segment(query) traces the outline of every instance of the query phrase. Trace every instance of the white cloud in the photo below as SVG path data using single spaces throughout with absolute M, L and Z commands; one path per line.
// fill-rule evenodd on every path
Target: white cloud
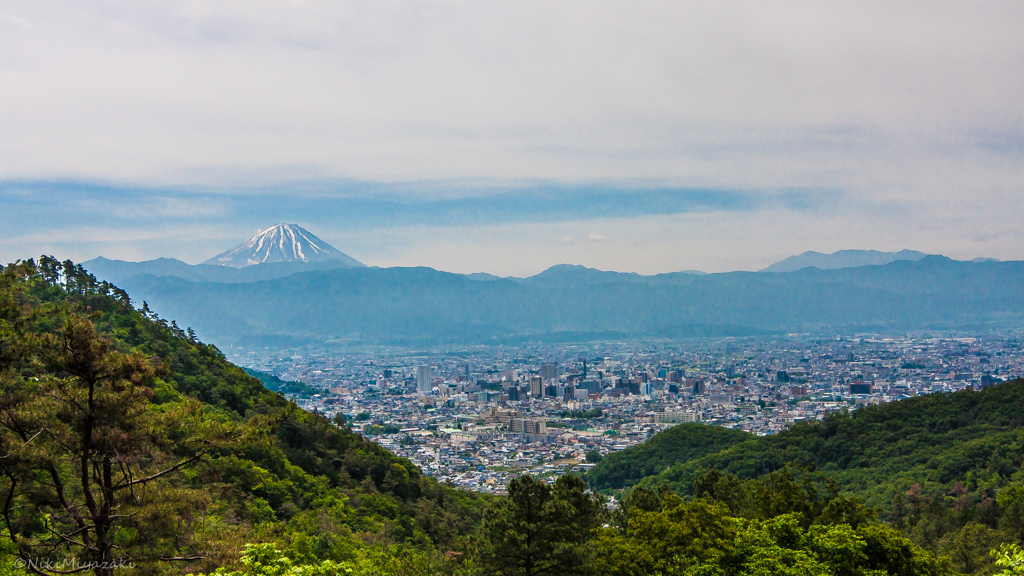
M 25 22 L 4 39 L 0 68 L 18 78 L 0 88 L 4 139 L 0 147 L 0 177 L 72 175 L 168 182 L 209 179 L 239 171 L 325 175 L 380 180 L 471 178 L 640 179 L 724 185 L 869 185 L 923 161 L 963 154 L 980 130 L 1019 135 L 1024 45 L 1019 39 L 1024 6 L 1015 2 L 859 2 L 855 3 L 779 2 L 393 2 L 299 3 L 282 1 L 232 2 L 61 2 L 35 0 L 7 2 L 8 20 Z M 961 169 L 993 167 L 983 153 Z
M 1024 195 L 1024 130 L 1020 96 L 1024 91 L 1024 4 L 1016 1 L 813 2 L 809 0 L 688 2 L 388 0 L 365 0 L 337 3 L 274 0 L 96 1 L 8 0 L 0 15 L 0 179 L 85 179 L 143 185 L 252 184 L 287 190 L 290 182 L 340 179 L 399 183 L 435 196 L 451 182 L 503 183 L 542 180 L 607 184 L 637 183 L 748 190 L 812 187 L 842 190 L 851 204 L 899 207 L 900 233 L 874 228 L 875 214 L 859 205 L 829 227 L 810 226 L 802 245 L 777 236 L 758 237 L 764 250 L 780 254 L 811 249 L 855 247 L 870 232 L 930 251 L 951 245 L 933 230 L 942 226 L 967 246 L 1022 249 L 1011 225 L 1000 224 Z M 151 206 L 166 217 L 217 215 L 216 201 Z M 590 238 L 587 226 L 547 239 L 552 246 L 582 250 L 588 242 L 558 242 L 562 237 Z M 618 231 L 602 244 L 602 251 L 634 235 Z M 730 225 L 687 215 L 686 226 Z M 716 249 L 729 262 L 761 261 Z M 663 240 L 663 250 L 680 252 L 683 241 Z M 703 228 L 693 233 L 719 239 L 718 230 Z

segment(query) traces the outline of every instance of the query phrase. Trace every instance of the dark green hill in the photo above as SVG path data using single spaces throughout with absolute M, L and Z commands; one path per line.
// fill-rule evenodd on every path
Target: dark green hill
M 1020 471 L 1024 456 L 1020 449 L 1024 435 L 1024 380 L 1002 383 L 986 390 L 926 395 L 876 406 L 868 406 L 850 413 L 832 413 L 820 422 L 801 423 L 772 436 L 758 437 L 704 457 L 676 465 L 649 478 L 648 482 L 668 481 L 677 490 L 689 493 L 696 478 L 711 468 L 743 478 L 751 478 L 793 465 L 823 472 L 836 479 L 845 490 L 861 497 L 871 506 L 888 507 L 894 496 L 916 484 L 926 492 L 944 489 L 956 481 L 965 481 L 968 476 L 988 478 L 995 488 Z
M 599 489 L 619 489 L 634 485 L 644 478 L 658 473 L 667 468 L 719 452 L 729 447 L 752 438 L 751 434 L 721 427 L 696 424 L 681 424 L 656 434 L 643 443 L 619 452 L 613 452 L 588 472 L 585 478 L 592 487 Z

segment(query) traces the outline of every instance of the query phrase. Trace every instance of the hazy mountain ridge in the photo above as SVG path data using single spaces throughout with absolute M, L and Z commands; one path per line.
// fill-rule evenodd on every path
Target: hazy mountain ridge
M 267 263 L 239 268 L 225 266 L 204 264 L 191 265 L 173 258 L 162 258 L 140 262 L 114 260 L 98 257 L 81 264 L 100 279 L 116 284 L 133 276 L 146 275 L 173 277 L 199 282 L 244 283 L 286 277 L 300 272 L 350 267 L 343 260 L 330 260 L 315 262 L 281 262 Z
M 934 255 L 917 262 L 901 261 L 887 265 L 825 271 L 812 268 L 790 273 L 735 272 L 700 276 L 684 273 L 639 283 L 631 274 L 615 281 L 540 286 L 514 279 L 475 280 L 467 276 L 423 268 L 361 268 L 302 272 L 286 277 L 247 283 L 196 283 L 179 278 L 141 275 L 120 282 L 137 301 L 146 300 L 153 309 L 196 329 L 203 336 L 225 344 L 254 338 L 281 337 L 322 340 L 334 338 L 379 341 L 427 339 L 487 342 L 516 335 L 579 332 L 678 337 L 744 335 L 775 331 L 907 329 L 992 326 L 1019 321 L 1024 315 L 1024 262 L 961 262 Z
M 561 264 L 550 267 L 538 274 L 525 278 L 509 278 L 534 286 L 551 288 L 597 284 L 628 283 L 653 285 L 664 284 L 686 284 L 695 276 L 707 275 L 703 272 L 691 270 L 653 275 L 643 275 L 636 273 L 629 273 L 609 271 L 603 271 L 578 265 Z
M 314 262 L 280 262 L 266 263 L 238 268 L 202 263 L 194 266 L 173 258 L 160 258 L 148 261 L 134 262 L 97 257 L 81 264 L 98 278 L 116 284 L 134 276 L 146 275 L 175 277 L 197 282 L 243 283 L 279 278 L 302 272 L 352 267 L 339 260 L 329 260 Z M 463 275 L 472 280 L 485 282 L 503 280 L 541 287 L 572 286 L 587 284 L 604 284 L 622 282 L 653 285 L 662 284 L 685 284 L 694 276 L 707 275 L 702 271 L 691 270 L 646 276 L 635 273 L 604 271 L 577 265 L 562 264 L 553 266 L 538 274 L 528 277 L 503 277 L 487 273 L 473 273 Z
M 823 270 L 829 270 L 874 265 L 883 265 L 898 261 L 918 261 L 929 255 L 918 251 L 905 249 L 897 252 L 885 252 L 873 250 L 842 250 L 829 254 L 812 251 L 808 251 L 798 255 L 788 257 L 765 268 L 761 272 L 793 272 L 809 267 L 813 267 Z

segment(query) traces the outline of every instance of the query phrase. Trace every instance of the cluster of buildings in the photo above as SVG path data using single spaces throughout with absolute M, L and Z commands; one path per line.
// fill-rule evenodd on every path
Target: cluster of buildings
M 823 418 L 827 412 L 898 400 L 916 395 L 981 388 L 1024 375 L 1024 338 L 1017 333 L 968 337 L 889 337 L 873 335 L 825 338 L 795 335 L 786 337 L 672 341 L 607 342 L 557 346 L 481 347 L 415 352 L 399 349 L 277 351 L 233 349 L 225 351 L 234 362 L 290 380 L 304 382 L 318 392 L 296 400 L 306 408 L 346 419 L 350 427 L 418 464 L 426 473 L 465 489 L 501 492 L 511 477 L 526 472 L 549 477 L 586 468 L 611 452 L 627 448 L 668 427 L 689 422 L 730 427 L 760 435 L 773 434 L 801 420 Z

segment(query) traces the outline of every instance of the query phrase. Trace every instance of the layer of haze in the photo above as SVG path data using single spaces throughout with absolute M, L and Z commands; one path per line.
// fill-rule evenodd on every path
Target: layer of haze
M 282 220 L 294 221 L 370 265 L 425 265 L 450 270 L 526 275 L 561 262 L 648 273 L 687 269 L 756 269 L 803 250 L 910 249 L 959 257 L 1024 258 L 1024 230 L 1014 216 L 1024 212 L 1024 8 L 1021 2 L 472 2 L 128 1 L 63 2 L 9 0 L 0 4 L 0 231 L 0 261 L 48 253 L 81 260 L 98 255 L 132 260 L 168 256 L 199 262 Z M 638 198 L 636 210 L 612 202 L 590 211 L 587 190 Z M 665 204 L 658 194 L 696 191 L 711 198 Z M 390 217 L 393 205 L 421 206 L 428 218 Z M 537 189 L 568 196 L 565 203 L 534 201 Z M 475 200 L 518 194 L 530 201 L 517 205 Z M 357 219 L 341 212 L 351 206 L 366 208 Z M 801 202 L 778 201 L 787 194 L 800 194 Z

